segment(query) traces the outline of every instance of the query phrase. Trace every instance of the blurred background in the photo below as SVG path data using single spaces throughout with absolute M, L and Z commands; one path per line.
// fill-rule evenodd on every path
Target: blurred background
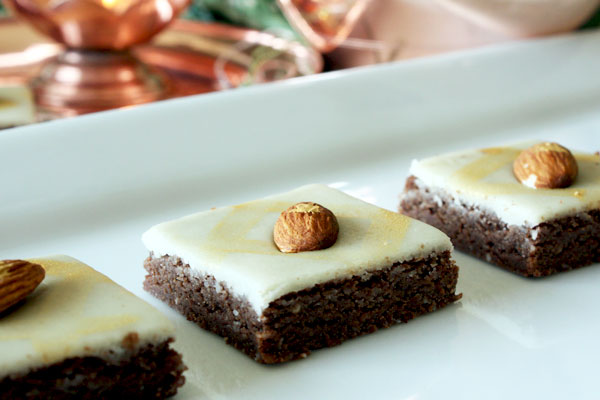
M 595 29 L 600 25 L 600 0 L 190 0 L 5 0 L 0 5 L 0 127 L 5 128 L 110 109 L 127 107 L 170 98 L 230 89 L 330 71 L 427 56 L 510 41 Z

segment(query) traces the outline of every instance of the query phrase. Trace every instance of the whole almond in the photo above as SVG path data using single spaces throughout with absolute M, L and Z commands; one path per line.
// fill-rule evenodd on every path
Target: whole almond
M 535 145 L 521 152 L 515 160 L 513 164 L 513 171 L 516 178 L 523 184 L 529 187 L 536 188 L 564 188 L 569 186 L 576 180 L 578 173 L 578 167 L 577 162 L 570 151 L 566 148 L 556 143 L 550 142 L 543 142 Z
M 336 242 L 339 230 L 339 226 L 335 215 L 328 209 L 316 203 L 310 202 L 302 202 L 294 205 L 282 212 L 275 225 L 273 235 L 275 244 L 281 252 L 290 253 L 319 250 L 330 247 Z
M 21 260 L 0 260 L 0 312 L 4 311 L 22 300 L 28 295 L 35 290 L 45 277 L 45 269 L 40 265 Z

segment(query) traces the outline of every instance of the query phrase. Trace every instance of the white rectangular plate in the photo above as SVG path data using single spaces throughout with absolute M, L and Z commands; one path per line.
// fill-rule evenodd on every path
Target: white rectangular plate
M 581 151 L 600 151 L 600 32 L 508 45 L 414 61 L 298 79 L 281 83 L 170 101 L 129 110 L 104 113 L 0 132 L 0 258 L 20 258 L 64 253 L 81 259 L 164 311 L 177 325 L 177 346 L 188 366 L 187 382 L 177 399 L 275 399 L 370 398 L 417 399 L 598 398 L 597 373 L 600 330 L 599 266 L 594 266 L 538 280 L 521 278 L 458 252 L 454 253 L 460 268 L 459 291 L 465 295 L 458 304 L 406 323 L 314 353 L 306 359 L 277 366 L 262 366 L 185 320 L 142 290 L 144 249 L 139 236 L 153 224 L 215 206 L 234 204 L 287 190 L 311 182 L 323 182 L 395 211 L 411 159 L 469 147 L 500 145 L 531 138 L 554 140 Z

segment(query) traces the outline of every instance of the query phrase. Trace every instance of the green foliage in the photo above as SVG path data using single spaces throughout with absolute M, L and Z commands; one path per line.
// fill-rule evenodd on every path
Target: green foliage
M 186 16 L 195 18 L 199 15 L 201 20 L 218 20 L 262 30 L 267 30 L 288 37 L 296 37 L 295 33 L 288 23 L 274 0 L 192 0 Z
M 209 9 L 203 4 L 199 1 L 193 1 L 190 5 L 186 10 L 183 16 L 183 18 L 194 20 L 205 21 L 214 21 L 215 19 L 213 15 Z
M 587 29 L 596 28 L 600 27 L 600 9 L 596 11 L 596 13 L 583 25 L 579 28 L 583 30 Z

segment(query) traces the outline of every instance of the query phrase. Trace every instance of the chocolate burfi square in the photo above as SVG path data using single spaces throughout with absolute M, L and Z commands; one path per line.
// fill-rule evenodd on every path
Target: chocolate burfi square
M 446 235 L 434 228 L 400 214 L 382 209 L 323 185 L 309 185 L 283 194 L 243 204 L 199 213 L 153 227 L 143 235 L 143 241 L 151 254 L 144 263 L 147 273 L 144 288 L 164 301 L 201 327 L 224 337 L 227 342 L 261 363 L 278 363 L 305 357 L 313 350 L 337 345 L 348 339 L 376 331 L 446 306 L 459 298 L 455 292 L 458 275 L 458 269 L 451 257 L 452 245 Z M 282 211 L 297 203 L 306 201 L 318 203 L 333 212 L 339 224 L 338 240 L 328 249 L 287 254 L 280 252 L 273 241 L 273 228 Z
M 45 279 L 27 299 L 0 314 L 0 399 L 162 399 L 175 394 L 184 381 L 183 372 L 185 368 L 180 355 L 169 347 L 174 335 L 174 329 L 170 322 L 154 308 L 85 264 L 66 256 L 28 260 L 45 268 Z
M 413 161 L 399 206 L 400 212 L 434 226 L 448 234 L 458 249 L 520 275 L 531 277 L 541 277 L 591 264 L 600 261 L 600 157 L 596 155 L 577 153 L 573 155 L 578 166 L 579 173 L 573 184 L 565 188 L 539 188 L 531 187 L 537 177 L 533 174 L 521 184 L 513 171 L 513 164 L 523 151 L 542 144 L 530 142 L 511 146 L 470 150 Z

